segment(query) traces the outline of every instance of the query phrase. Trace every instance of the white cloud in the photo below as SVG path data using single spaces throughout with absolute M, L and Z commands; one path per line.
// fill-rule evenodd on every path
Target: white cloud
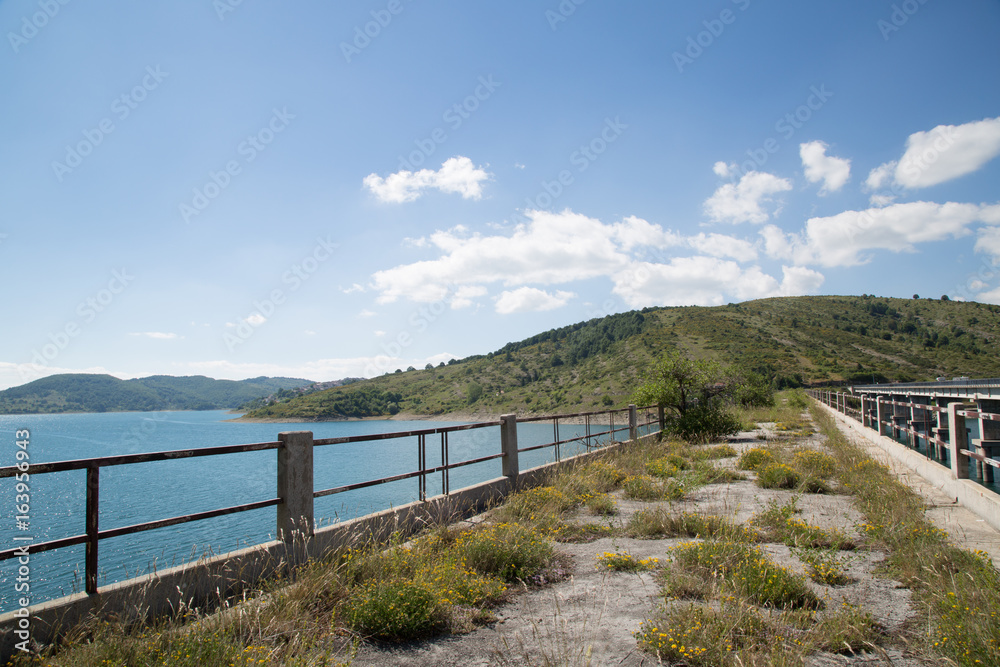
M 371 279 L 383 304 L 405 297 L 421 303 L 442 300 L 462 285 L 498 283 L 511 287 L 533 284 L 539 285 L 556 284 L 602 276 L 624 267 L 630 259 L 622 251 L 642 238 L 664 244 L 672 242 L 668 232 L 637 218 L 629 218 L 613 225 L 567 210 L 560 213 L 526 211 L 529 222 L 515 227 L 509 236 L 500 235 L 458 234 L 452 231 L 431 234 L 431 243 L 444 252 L 438 259 L 415 262 L 376 272 Z
M 819 194 L 823 195 L 841 189 L 850 177 L 850 160 L 826 155 L 828 145 L 821 141 L 813 141 L 800 144 L 800 155 L 807 180 L 812 183 L 823 182 Z
M 532 287 L 522 287 L 514 290 L 502 292 L 496 299 L 495 310 L 501 314 L 508 314 L 522 312 L 534 312 L 550 310 L 564 306 L 575 294 L 564 291 L 558 291 L 554 294 Z
M 369 318 L 375 316 L 377 313 L 369 309 L 364 309 L 358 313 L 357 317 L 362 318 Z
M 889 175 L 892 174 L 892 186 L 912 189 L 933 186 L 972 173 L 1000 154 L 1000 117 L 958 125 L 939 125 L 930 130 L 913 133 L 907 139 L 905 152 L 899 160 L 884 163 L 870 172 L 866 185 L 870 190 L 876 190 L 889 185 Z
M 995 226 L 980 228 L 979 235 L 974 248 L 976 252 L 982 252 L 993 256 L 995 259 L 1000 260 L 1000 227 Z
M 808 219 L 802 234 L 785 236 L 778 228 L 765 230 L 765 246 L 770 256 L 791 259 L 797 264 L 818 264 L 824 266 L 852 266 L 868 262 L 872 257 L 864 251 L 880 249 L 895 252 L 914 252 L 916 244 L 964 236 L 970 233 L 969 226 L 993 215 L 993 207 L 956 203 L 939 203 L 918 201 L 859 211 L 846 211 L 834 216 Z
M 871 170 L 865 182 L 865 187 L 869 190 L 877 190 L 882 188 L 891 182 L 892 175 L 898 163 L 895 160 L 881 165 Z
M 452 297 L 450 303 L 451 309 L 459 309 L 471 306 L 476 298 L 487 295 L 487 290 L 484 286 L 470 285 L 466 285 L 458 288 Z
M 246 318 L 246 322 L 254 326 L 259 326 L 266 322 L 266 317 L 259 313 L 254 312 Z
M 772 214 L 764 208 L 763 204 L 771 204 L 774 195 L 793 189 L 790 181 L 765 172 L 750 171 L 742 176 L 737 184 L 730 183 L 720 186 L 704 204 L 705 212 L 713 221 L 737 223 L 747 222 L 760 223 L 767 221 Z M 719 168 L 720 163 L 716 163 L 715 172 L 720 175 L 721 170 L 729 174 L 728 167 L 724 170 Z
M 363 179 L 364 185 L 382 201 L 396 203 L 410 202 L 419 198 L 425 190 L 432 188 L 448 193 L 456 193 L 467 199 L 480 199 L 482 195 L 482 184 L 491 177 L 484 169 L 477 167 L 468 157 L 458 156 L 447 159 L 437 172 L 427 168 L 416 172 L 404 170 L 391 174 L 385 179 L 373 173 Z
M 350 288 L 345 288 L 341 287 L 341 292 L 345 294 L 349 294 L 357 292 L 365 292 L 365 288 L 361 285 L 357 283 L 353 283 Z
M 699 233 L 698 235 L 688 238 L 686 243 L 703 254 L 718 257 L 728 257 L 743 262 L 756 260 L 758 256 L 756 247 L 748 241 L 730 236 L 714 233 L 709 234 Z
M 131 336 L 142 336 L 154 339 L 168 340 L 182 338 L 177 333 L 157 332 L 134 332 L 128 334 Z
M 814 292 L 823 283 L 823 276 L 813 270 L 797 267 L 783 267 L 784 277 L 781 283 L 755 265 L 744 270 L 735 262 L 711 257 L 697 256 L 684 258 L 675 258 L 666 263 L 635 262 L 627 269 L 613 276 L 614 284 L 613 292 L 625 300 L 630 307 L 636 308 L 659 305 L 720 305 L 733 298 L 740 300 Z
M 728 178 L 732 172 L 731 166 L 726 163 L 722 161 L 717 161 L 713 166 L 713 172 L 720 177 L 724 178 Z

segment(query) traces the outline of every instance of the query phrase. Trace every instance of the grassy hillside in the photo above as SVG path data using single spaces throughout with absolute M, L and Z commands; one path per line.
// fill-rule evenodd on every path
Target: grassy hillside
M 239 381 L 217 380 L 202 376 L 177 377 L 169 376 L 154 376 L 129 380 L 122 380 L 109 375 L 89 374 L 62 374 L 51 376 L 0 392 L 0 414 L 174 410 L 230 409 L 256 398 L 270 395 L 281 390 L 310 384 L 309 380 L 262 377 Z
M 329 419 L 402 413 L 434 415 L 453 413 L 487 416 L 511 411 L 519 414 L 591 410 L 624 405 L 644 367 L 661 352 L 677 346 L 690 355 L 744 364 L 769 376 L 777 387 L 847 381 L 860 382 L 930 380 L 940 376 L 1000 377 L 997 343 L 1000 339 L 1000 306 L 949 301 L 882 298 L 866 296 L 782 297 L 714 307 L 656 308 L 616 315 L 545 332 L 485 355 L 479 355 L 434 368 L 400 372 L 285 401 L 247 413 L 250 418 Z

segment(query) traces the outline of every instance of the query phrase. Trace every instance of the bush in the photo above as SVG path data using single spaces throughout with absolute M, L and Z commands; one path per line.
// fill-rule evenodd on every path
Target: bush
M 355 589 L 343 608 L 345 618 L 352 628 L 368 636 L 398 641 L 427 636 L 443 626 L 443 611 L 434 592 L 425 584 L 402 580 L 393 580 L 388 582 L 374 581 Z
M 738 463 L 738 468 L 746 470 L 757 470 L 762 467 L 770 464 L 774 462 L 774 456 L 770 451 L 759 448 L 753 448 L 744 452 L 740 457 Z
M 757 483 L 760 487 L 768 489 L 792 489 L 797 487 L 801 481 L 800 475 L 790 467 L 781 463 L 772 463 L 761 469 L 758 474 Z
M 515 524 L 502 523 L 464 533 L 455 542 L 465 565 L 485 575 L 494 575 L 508 582 L 526 580 L 540 572 L 552 563 L 555 553 L 552 546 L 537 532 L 529 528 Z
M 738 418 L 725 411 L 721 406 L 712 404 L 697 406 L 688 410 L 670 422 L 667 427 L 668 432 L 688 442 L 695 444 L 702 444 L 738 433 L 742 428 L 742 423 Z

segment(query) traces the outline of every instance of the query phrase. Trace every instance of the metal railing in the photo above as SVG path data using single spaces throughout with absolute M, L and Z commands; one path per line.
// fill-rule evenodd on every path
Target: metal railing
M 518 476 L 517 453 L 554 447 L 555 461 L 562 461 L 562 446 L 583 441 L 588 452 L 603 435 L 613 440 L 624 431 L 633 439 L 652 424 L 662 425 L 662 420 L 650 418 L 651 408 L 642 408 L 645 422 L 639 423 L 636 406 L 629 406 L 621 426 L 615 427 L 616 410 L 533 417 L 517 420 L 514 415 L 505 415 L 501 420 L 418 430 L 320 439 L 313 440 L 311 432 L 281 433 L 279 441 L 104 457 L 0 467 L 0 479 L 12 477 L 27 483 L 32 476 L 74 470 L 86 470 L 85 528 L 84 533 L 0 551 L 0 561 L 81 544 L 85 545 L 85 592 L 93 596 L 98 592 L 98 548 L 101 540 L 273 506 L 277 507 L 279 537 L 286 542 L 293 540 L 290 524 L 305 525 L 309 535 L 313 528 L 312 503 L 314 499 L 417 477 L 420 502 L 428 500 L 427 477 L 437 473 L 442 475 L 442 495 L 451 494 L 449 472 L 454 469 L 498 459 L 504 460 L 503 476 L 514 479 Z M 100 499 L 100 469 L 106 467 L 198 457 L 226 455 L 277 449 L 278 463 L 278 492 L 274 498 L 104 530 L 99 527 Z M 410 472 L 318 490 L 312 487 L 312 454 L 315 447 L 401 438 L 416 438 L 418 467 Z M 452 433 L 500 426 L 500 452 L 456 462 L 449 459 L 449 437 Z M 517 449 L 516 423 L 547 421 L 553 420 L 554 442 Z M 584 419 L 585 434 L 564 439 L 559 438 L 559 421 L 569 419 Z M 429 465 L 427 450 L 435 435 L 439 440 L 441 465 Z M 606 430 L 592 429 L 594 417 L 607 416 L 610 425 Z M 303 479 L 303 468 L 309 468 Z
M 853 387 L 854 391 L 860 391 L 862 396 L 829 390 L 807 390 L 808 394 L 822 403 L 854 419 L 881 435 L 888 435 L 899 441 L 906 435 L 906 445 L 918 448 L 922 440 L 926 445 L 928 458 L 951 469 L 954 478 L 964 479 L 969 477 L 969 462 L 974 461 L 973 466 L 980 481 L 986 483 L 994 483 L 994 469 L 1000 469 L 1000 462 L 992 457 L 1000 452 L 1000 414 L 982 409 L 980 405 L 962 397 L 937 396 L 946 405 L 923 403 L 909 399 L 884 398 L 882 392 L 869 391 L 871 387 Z M 891 385 L 893 395 L 907 395 L 906 388 L 922 389 L 930 387 L 947 387 L 992 386 L 1000 380 L 987 380 Z M 967 419 L 977 421 L 980 437 L 972 440 L 975 449 L 969 449 L 969 430 L 965 424 Z M 997 402 L 991 399 L 981 399 L 995 406 Z M 887 385 L 874 385 L 876 389 L 885 390 Z

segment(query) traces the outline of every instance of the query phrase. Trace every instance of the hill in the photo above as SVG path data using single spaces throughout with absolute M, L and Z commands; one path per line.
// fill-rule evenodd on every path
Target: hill
M 122 380 L 109 375 L 95 374 L 62 374 L 51 376 L 0 392 L 0 414 L 177 410 L 202 410 L 234 408 L 246 402 L 312 383 L 302 379 L 261 377 L 238 381 L 214 379 L 202 376 L 175 377 L 171 376 L 156 376 L 127 380 Z
M 933 380 L 937 376 L 999 377 L 1000 306 L 943 300 L 886 298 L 863 296 L 780 297 L 714 307 L 649 308 L 592 320 L 545 332 L 484 355 L 477 355 L 429 369 L 403 371 L 275 403 L 249 412 L 245 418 L 319 420 L 402 414 L 485 418 L 507 412 L 522 414 L 592 410 L 624 405 L 646 365 L 663 351 L 675 347 L 694 357 L 708 357 L 743 365 L 766 375 L 776 387 L 852 382 Z

